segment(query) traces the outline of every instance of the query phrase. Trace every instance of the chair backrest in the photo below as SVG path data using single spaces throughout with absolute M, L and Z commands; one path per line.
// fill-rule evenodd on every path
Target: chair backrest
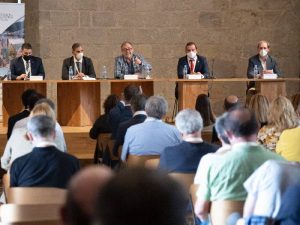
M 160 158 L 155 158 L 151 159 L 147 159 L 145 162 L 145 167 L 151 169 L 157 169 L 159 164 Z
M 126 162 L 127 167 L 144 167 L 146 162 L 146 160 L 153 159 L 159 159 L 160 157 L 160 155 L 143 155 L 141 156 L 137 155 L 133 155 L 129 154 Z
M 14 188 L 10 188 L 6 194 L 7 199 L 7 203 L 20 204 L 64 204 L 67 191 L 66 189 L 55 188 L 41 187 L 12 187 Z
M 190 186 L 192 185 L 194 180 L 195 174 L 196 173 L 183 173 L 171 172 L 173 173 L 169 173 L 169 175 L 180 183 L 182 184 L 185 189 L 188 194 L 189 192 Z
M 196 193 L 199 187 L 199 184 L 192 184 L 190 187 L 190 193 L 193 206 L 194 208 L 197 198 Z
M 27 205 L 7 204 L 3 204 L 0 208 L 0 215 L 1 221 L 4 223 L 19 222 L 32 222 L 37 221 L 35 222 L 41 221 L 58 222 L 60 217 L 59 213 L 61 206 L 60 204 L 43 204 Z
M 229 215 L 230 215 L 234 212 L 237 212 L 243 215 L 243 211 L 244 201 L 233 201 L 225 200 L 222 200 L 218 201 L 213 201 L 211 205 L 210 216 L 211 214 L 211 220 L 213 225 L 226 225 L 226 221 Z
M 108 144 L 109 139 L 110 141 L 111 133 L 100 133 L 97 138 L 97 142 L 99 150 L 100 150 L 104 151 L 106 148 Z

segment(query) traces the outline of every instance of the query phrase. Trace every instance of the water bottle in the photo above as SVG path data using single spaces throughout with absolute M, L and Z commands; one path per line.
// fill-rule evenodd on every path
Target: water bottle
M 68 70 L 69 80 L 72 80 L 73 76 L 73 70 L 72 66 L 69 66 L 69 72 Z
M 187 77 L 187 73 L 188 69 L 187 71 L 187 65 L 184 65 L 183 70 L 183 79 L 186 79 Z
M 256 65 L 254 66 L 254 70 L 253 74 L 254 74 L 253 78 L 257 78 L 259 73 L 258 68 L 258 66 Z
M 101 74 L 101 78 L 103 79 L 107 79 L 107 70 L 106 66 L 103 66 L 100 73 Z
M 7 80 L 11 80 L 12 79 L 11 75 L 11 71 L 9 67 L 8 69 L 7 74 Z
M 150 69 L 148 65 L 147 64 L 143 66 L 143 72 L 142 70 L 143 74 L 143 78 L 148 79 L 152 78 L 150 76 Z

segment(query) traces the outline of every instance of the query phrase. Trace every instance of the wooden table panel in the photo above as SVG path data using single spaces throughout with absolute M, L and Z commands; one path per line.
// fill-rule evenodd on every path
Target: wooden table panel
M 256 82 L 256 90 L 261 94 L 267 97 L 269 101 L 270 102 L 271 102 L 276 98 L 279 96 L 286 96 L 286 84 L 284 80 L 277 80 L 273 81 L 274 80 L 267 82 Z

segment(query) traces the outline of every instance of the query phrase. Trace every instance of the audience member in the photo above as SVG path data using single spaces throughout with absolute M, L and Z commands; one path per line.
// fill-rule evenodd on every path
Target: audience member
M 118 152 L 119 146 L 123 145 L 125 136 L 126 133 L 128 128 L 134 125 L 144 122 L 147 116 L 145 110 L 145 106 L 147 98 L 147 97 L 141 94 L 138 95 L 134 96 L 133 96 L 131 100 L 131 109 L 133 113 L 133 117 L 130 119 L 121 123 L 120 124 L 117 133 L 116 137 L 116 141 L 113 149 L 114 155 L 118 155 Z
M 257 95 L 252 96 L 248 107 L 254 114 L 259 123 L 260 127 L 260 128 L 268 124 L 267 119 L 267 118 L 269 106 L 269 102 L 266 96 L 264 96 L 260 94 L 255 94 Z
M 203 120 L 203 124 L 204 128 L 206 127 L 211 131 L 212 129 L 211 124 L 212 126 L 215 122 L 215 116 L 212 110 L 209 98 L 208 97 L 206 94 L 201 94 L 199 95 L 198 95 L 195 106 L 195 108 L 200 114 Z
M 181 185 L 176 182 L 168 176 L 159 172 L 159 171 L 141 168 L 137 169 L 129 169 L 122 171 L 112 178 L 105 187 L 103 187 L 97 200 L 96 215 L 96 220 L 95 224 L 100 225 L 183 225 L 185 221 L 186 207 L 186 196 Z
M 10 169 L 10 187 L 36 187 L 38 186 L 43 187 L 52 187 L 65 188 L 69 180 L 80 168 L 79 161 L 74 157 L 57 149 L 54 142 L 55 132 L 55 121 L 50 117 L 43 115 L 33 116 L 27 123 L 28 131 L 28 137 L 34 146 L 33 150 L 29 153 L 14 160 Z
M 162 153 L 160 157 L 159 168 L 166 170 L 168 172 L 196 173 L 197 168 L 200 160 L 206 154 L 215 152 L 218 147 L 207 143 L 202 140 L 201 133 L 203 126 L 203 122 L 200 114 L 197 110 L 187 109 L 178 113 L 175 120 L 175 124 L 177 128 L 182 135 L 183 140 L 180 144 L 173 146 L 167 147 Z
M 258 91 L 253 88 L 252 88 L 248 90 L 247 89 L 246 94 L 245 107 L 248 108 L 250 103 L 250 101 L 252 97 L 253 96 L 259 93 L 258 92 Z M 248 87 L 248 84 L 247 85 Z
M 268 125 L 262 127 L 259 131 L 257 138 L 258 142 L 264 145 L 268 149 L 275 152 L 277 142 L 281 134 L 284 130 L 294 128 L 299 125 L 297 116 L 291 103 L 286 97 L 279 96 L 271 103 L 269 108 L 268 115 Z
M 90 130 L 89 133 L 90 138 L 95 139 L 97 139 L 100 133 L 111 133 L 112 131 L 111 126 L 109 122 L 109 113 L 111 109 L 115 107 L 118 102 L 118 96 L 114 94 L 110 94 L 105 100 L 103 106 L 104 110 L 104 114 L 100 115 L 99 119 L 98 117 L 97 119 Z M 98 143 L 98 139 L 96 145 L 95 149 L 94 160 L 95 165 L 98 161 L 98 157 L 101 153 L 101 151 L 99 148 Z M 104 150 L 103 148 L 102 151 Z
M 153 67 L 146 61 L 142 55 L 134 53 L 134 51 L 132 43 L 128 41 L 126 41 L 121 44 L 121 49 L 122 55 L 115 58 L 115 63 L 114 74 L 115 78 L 122 79 L 123 79 L 124 75 L 142 73 L 142 71 L 143 67 L 147 66 L 150 71 Z
M 173 126 L 163 122 L 162 119 L 166 114 L 168 107 L 166 100 L 162 97 L 156 96 L 152 96 L 146 101 L 145 110 L 147 114 L 147 119 L 143 123 L 135 125 L 129 128 L 126 133 L 123 147 L 122 152 L 121 158 L 124 162 L 126 159 L 128 154 L 139 155 L 160 155 L 161 153 L 166 147 L 173 146 L 180 143 L 181 139 L 179 131 Z
M 110 125 L 111 123 L 112 132 L 111 139 L 116 139 L 117 130 L 120 123 L 130 119 L 130 117 L 131 119 L 133 114 L 131 108 L 130 102 L 133 96 L 138 95 L 140 91 L 138 87 L 133 85 L 130 85 L 126 86 L 122 95 L 122 100 L 117 103 L 117 105 L 110 110 L 109 117 Z
M 291 99 L 292 104 L 297 115 L 300 121 L 300 92 L 299 92 L 295 94 L 294 94 Z
M 113 174 L 111 170 L 107 167 L 103 166 L 91 166 L 83 169 L 74 176 L 71 180 L 68 186 L 68 191 L 65 203 L 61 210 L 61 220 L 64 225 L 90 225 L 92 221 L 93 216 L 95 212 L 96 201 L 98 193 L 108 181 L 112 178 Z
M 224 128 L 231 146 L 231 150 L 219 158 L 216 158 L 209 168 L 207 177 L 201 184 L 197 192 L 197 201 L 195 207 L 195 213 L 201 220 L 207 222 L 208 218 L 209 208 L 211 202 L 219 200 L 225 200 L 242 201 L 246 199 L 247 193 L 243 186 L 244 181 L 261 165 L 266 161 L 270 159 L 283 160 L 281 156 L 266 150 L 261 146 L 255 143 L 258 129 L 258 124 L 253 113 L 251 113 L 247 108 L 236 108 L 226 113 L 224 120 Z
M 3 155 L 1 159 L 1 167 L 6 170 L 8 170 L 13 161 L 17 158 L 31 152 L 34 146 L 26 136 L 28 131 L 27 128 L 15 128 L 11 136 L 6 145 Z M 29 119 L 35 116 L 40 115 L 45 115 L 51 117 L 55 122 L 56 118 L 55 113 L 50 106 L 46 103 L 40 103 L 35 106 L 31 112 Z M 56 122 L 55 131 L 55 135 L 54 142 L 56 147 L 60 150 L 64 152 L 66 151 L 66 145 L 63 133 L 60 127 L 57 122 Z

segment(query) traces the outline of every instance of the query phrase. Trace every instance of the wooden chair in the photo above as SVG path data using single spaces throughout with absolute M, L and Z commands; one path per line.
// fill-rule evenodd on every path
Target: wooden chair
M 145 167 L 151 169 L 157 169 L 159 164 L 160 158 L 155 158 L 151 159 L 147 159 L 145 163 Z
M 6 197 L 7 201 L 7 203 L 18 204 L 60 204 L 60 205 L 64 204 L 67 191 L 66 189 L 42 187 L 13 187 L 8 190 Z
M 143 156 L 133 155 L 129 154 L 126 162 L 127 167 L 144 167 L 146 162 L 146 160 L 153 159 L 159 159 L 160 157 L 160 155 L 141 155 Z
M 213 201 L 211 205 L 211 208 L 210 213 L 211 217 L 212 225 L 226 225 L 226 221 L 229 215 L 230 215 L 234 212 L 237 212 L 243 215 L 243 211 L 244 201 L 233 201 L 221 200 L 219 201 Z
M 99 151 L 99 152 L 96 153 L 96 156 L 98 160 L 98 162 L 102 162 L 102 159 L 101 154 L 103 157 L 103 153 L 107 147 L 111 136 L 111 133 L 100 133 L 97 138 L 97 143 Z
M 183 173 L 171 172 L 173 173 L 169 173 L 169 177 L 170 176 L 176 180 L 180 183 L 181 183 L 184 188 L 188 194 L 190 187 L 193 183 L 195 175 L 195 173 Z
M 3 204 L 0 208 L 0 216 L 2 223 L 28 222 L 28 224 L 33 224 L 33 222 L 44 222 L 40 224 L 46 224 L 46 222 L 51 222 L 51 224 L 59 224 L 59 220 L 60 218 L 59 213 L 61 206 L 60 204 L 43 204 L 27 205 L 7 204 Z
M 115 144 L 115 140 L 111 140 L 111 138 L 108 142 L 108 145 L 107 146 L 109 150 L 111 160 L 116 160 L 116 161 L 120 160 L 120 158 L 122 146 L 119 146 L 118 151 L 118 156 L 115 156 L 113 153 L 113 149 Z

